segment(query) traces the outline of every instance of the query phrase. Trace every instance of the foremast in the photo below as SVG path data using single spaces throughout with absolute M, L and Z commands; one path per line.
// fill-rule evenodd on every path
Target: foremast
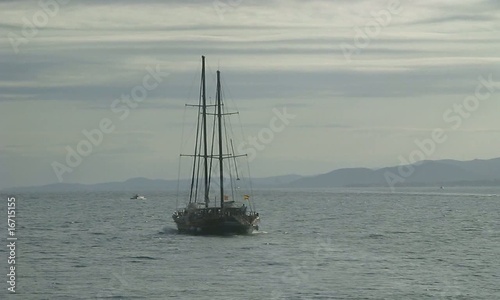
M 204 176 L 202 188 L 203 188 L 203 200 L 205 205 L 208 209 L 209 199 L 209 192 L 210 186 L 208 172 L 209 167 L 208 162 L 209 155 L 208 154 L 207 127 L 207 114 L 206 91 L 205 60 L 205 56 L 202 56 L 202 68 L 201 77 L 200 96 L 198 105 L 186 104 L 186 106 L 193 106 L 198 107 L 198 111 L 201 112 L 201 127 L 200 124 L 200 120 L 198 117 L 198 122 L 195 142 L 194 153 L 193 155 L 189 155 L 181 154 L 181 158 L 183 156 L 193 157 L 193 164 L 191 182 L 189 202 L 197 202 L 199 175 L 199 159 L 203 158 L 203 170 Z M 201 130 L 201 137 L 199 140 L 200 128 Z M 200 141 L 201 145 L 198 144 Z
M 209 185 L 208 168 L 207 133 L 207 117 L 206 106 L 207 108 L 206 99 L 206 91 L 205 68 L 205 56 L 202 56 L 202 116 L 203 138 L 203 148 L 204 170 L 204 197 L 205 207 L 208 207 L 209 199 Z
M 218 157 L 219 161 L 219 165 L 220 193 L 220 205 L 222 209 L 224 206 L 224 184 L 223 177 L 224 179 L 223 172 L 223 145 L 222 140 L 223 142 L 222 131 L 222 112 L 221 95 L 220 72 L 221 71 L 217 70 L 217 90 L 216 94 L 217 108 L 218 130 L 219 141 L 218 145 L 219 149 Z

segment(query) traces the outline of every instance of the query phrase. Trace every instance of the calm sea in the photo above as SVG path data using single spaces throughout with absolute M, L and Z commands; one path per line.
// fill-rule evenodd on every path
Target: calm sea
M 260 231 L 249 236 L 211 237 L 178 235 L 170 215 L 175 207 L 176 194 L 172 193 L 146 193 L 147 201 L 130 200 L 130 193 L 69 193 L 17 194 L 16 209 L 16 285 L 16 295 L 7 295 L 7 194 L 1 212 L 2 240 L 5 245 L 0 248 L 1 299 L 246 299 L 500 299 L 500 188 L 404 188 L 393 194 L 385 189 L 353 189 L 258 190 L 253 197 L 262 218 Z

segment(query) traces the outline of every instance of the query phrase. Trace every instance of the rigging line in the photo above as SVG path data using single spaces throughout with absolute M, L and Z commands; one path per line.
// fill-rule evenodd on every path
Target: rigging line
M 229 127 L 230 133 L 230 135 L 234 137 L 235 136 L 232 123 L 230 118 L 226 118 L 228 119 L 227 121 L 228 125 L 226 125 L 226 130 L 227 132 L 227 127 Z M 230 89 L 230 88 L 225 85 L 224 84 L 225 88 L 222 91 L 222 95 L 226 100 L 225 94 L 227 90 L 230 95 L 231 94 Z M 237 177 L 239 177 L 238 171 L 237 168 L 237 164 L 236 157 L 234 157 L 234 163 Z M 238 109 L 237 105 L 234 100 L 230 102 L 234 105 L 236 111 L 238 111 Z M 249 193 L 252 194 L 251 186 L 250 188 L 249 188 L 247 183 L 243 184 L 245 185 L 246 189 L 250 189 Z M 240 127 L 242 128 L 241 119 L 238 113 L 238 119 Z M 248 174 L 248 178 L 250 181 L 251 177 L 250 174 Z M 243 131 L 241 131 L 241 135 L 243 139 Z M 246 160 L 248 165 L 248 157 Z M 221 80 L 222 82 L 226 82 L 222 79 Z M 234 153 L 234 148 L 232 145 L 233 151 Z M 251 204 L 250 200 L 248 204 Z M 232 154 L 235 156 L 235 153 Z M 235 184 L 236 186 L 239 184 Z M 231 142 L 232 144 L 232 139 Z
M 216 118 L 214 115 L 214 118 L 212 130 L 211 150 L 210 159 L 209 179 L 208 184 L 209 182 L 209 186 L 211 185 L 212 171 L 214 154 L 215 136 L 216 122 Z M 216 107 L 214 107 L 214 111 L 216 111 Z
M 198 111 L 198 119 L 196 124 L 192 129 L 194 132 L 196 126 L 196 129 L 194 153 L 193 155 L 186 155 L 180 154 L 181 157 L 185 156 L 189 157 L 193 156 L 193 163 L 192 161 L 193 170 L 191 175 L 190 194 L 190 203 L 193 199 L 196 200 L 197 196 L 196 192 L 193 196 L 194 191 L 197 189 L 198 185 L 195 185 L 195 180 L 199 180 L 199 171 L 195 168 L 198 167 L 199 169 L 199 163 L 202 157 L 201 152 L 201 140 L 200 133 L 201 129 L 199 125 L 201 121 L 201 115 Z
M 238 106 L 236 102 L 231 99 L 233 99 L 231 91 L 230 86 L 226 85 L 224 80 L 222 77 L 221 80 L 222 81 L 224 82 L 225 90 L 223 90 L 224 95 L 227 89 L 228 96 L 227 98 L 229 99 L 234 107 L 235 111 L 239 112 L 239 110 Z M 241 137 L 243 138 L 245 137 L 244 133 L 242 129 L 243 127 L 241 122 L 241 118 L 238 113 L 238 122 L 240 126 L 241 130 Z M 232 130 L 232 126 L 230 126 L 232 136 L 235 136 L 233 131 Z
M 235 136 L 233 129 L 233 126 L 231 122 L 231 120 L 230 118 L 228 122 L 229 124 L 229 128 L 231 132 L 230 131 L 231 136 Z M 233 155 L 235 155 L 234 151 L 234 147 L 233 150 Z M 239 117 L 238 115 L 238 119 L 240 119 Z M 236 109 L 237 111 L 237 108 Z M 232 141 L 231 142 L 232 144 Z
M 238 123 L 240 130 L 241 137 L 243 140 L 246 136 L 245 133 L 243 129 L 243 124 L 242 124 L 240 115 L 238 114 L 237 120 L 238 118 Z M 233 99 L 230 87 L 226 85 L 225 84 L 226 88 L 223 92 L 224 94 L 227 89 L 229 99 Z M 231 101 L 232 105 L 234 105 L 235 110 L 239 112 L 239 109 L 237 104 L 236 101 Z M 232 136 L 235 136 L 233 130 L 232 126 L 230 126 Z M 222 77 L 221 81 L 225 82 Z M 247 162 L 248 164 L 248 160 L 247 158 Z M 250 178 L 250 175 L 249 176 Z
M 232 124 L 231 119 L 232 118 L 226 118 L 228 119 L 227 123 L 230 125 L 225 127 L 229 127 L 230 132 L 230 136 L 234 137 L 235 136 L 234 133 Z M 231 146 L 233 151 L 233 155 L 235 155 L 234 148 L 232 144 L 232 138 L 231 140 Z M 222 94 L 223 94 L 225 100 L 225 90 L 222 90 Z M 236 165 L 236 160 L 235 162 L 235 167 Z M 238 114 L 239 116 L 239 113 L 235 113 Z M 237 109 L 236 110 L 237 112 Z M 237 173 L 237 170 L 236 171 Z M 238 177 L 238 174 L 237 175 Z
M 236 111 L 240 111 L 239 110 L 237 106 L 236 101 L 233 100 L 232 94 L 230 89 L 230 85 L 227 85 L 224 79 L 221 75 L 221 82 L 225 88 L 223 91 L 224 94 L 227 89 L 228 95 L 227 99 L 229 99 L 234 107 Z
M 227 118 L 227 124 L 225 124 L 226 136 L 226 140 L 227 138 L 227 127 L 229 127 L 230 132 L 230 136 L 233 137 L 235 136 L 234 133 L 232 126 L 231 118 Z M 233 157 L 234 166 L 236 174 L 236 180 L 240 180 L 238 171 L 236 157 Z M 230 143 L 231 143 L 232 155 L 235 156 L 236 156 L 236 154 L 234 150 L 233 141 L 232 139 L 229 139 Z M 225 100 L 225 90 L 222 90 L 222 93 Z M 229 150 L 228 148 L 228 153 L 231 153 Z
M 234 161 L 234 166 L 236 173 L 236 180 L 237 180 L 241 179 L 238 177 L 240 177 L 238 173 L 238 166 L 236 162 L 236 153 L 234 150 L 233 139 L 229 139 L 229 140 L 231 143 L 232 155 L 235 157 L 233 157 Z M 226 118 L 228 119 L 227 123 L 229 123 L 229 130 L 231 131 L 230 136 L 234 137 L 233 125 L 231 122 L 231 118 Z M 225 90 L 222 90 L 222 93 L 224 97 L 225 95 Z M 229 150 L 228 151 L 228 153 L 231 153 Z M 236 108 L 236 112 L 238 111 Z M 225 98 L 226 97 L 222 98 L 225 99 Z M 237 112 L 236 114 L 238 114 Z
M 201 165 L 202 159 L 199 157 L 198 157 L 196 169 L 197 170 L 196 174 L 195 193 L 195 197 L 194 195 L 195 201 L 193 202 L 197 202 L 198 198 L 199 188 L 200 190 L 202 186 L 203 185 L 199 184 L 200 180 Z M 201 137 L 200 135 L 200 139 L 199 148 L 197 151 L 199 151 L 201 154 L 202 149 Z
M 249 176 L 248 178 L 250 190 L 250 195 L 253 195 L 253 191 L 252 180 L 251 178 L 249 161 L 248 159 L 246 160 L 247 164 L 247 171 Z M 250 199 L 248 199 L 251 210 L 256 211 L 256 208 L 254 202 Z
M 253 189 L 252 178 L 250 170 L 250 163 L 248 157 L 246 160 L 248 179 L 248 187 L 250 191 L 249 192 L 250 195 L 253 195 Z M 240 115 L 238 113 L 238 123 L 241 135 L 241 136 L 244 140 L 245 134 Z M 251 210 L 255 211 L 255 203 L 249 199 L 249 205 Z M 235 101 L 232 101 L 233 105 L 234 105 L 236 110 L 239 111 L 238 107 Z M 234 135 L 233 129 L 231 125 L 230 127 L 231 133 Z M 231 94 L 230 88 L 227 88 L 228 93 Z
M 191 203 L 193 198 L 193 189 L 195 178 L 195 170 L 197 162 L 197 158 L 199 162 L 199 160 L 197 157 L 198 151 L 198 145 L 200 129 L 200 113 L 201 107 L 199 107 L 198 110 L 198 115 L 196 128 L 197 128 L 196 132 L 195 143 L 195 153 L 194 151 L 195 156 L 193 159 L 193 167 L 191 181 L 190 192 L 190 196 L 189 203 Z M 202 88 L 200 83 L 200 92 L 199 101 L 201 101 L 201 98 Z M 195 201 L 196 199 L 196 192 L 195 194 Z M 196 186 L 197 188 L 197 183 Z
M 177 178 L 176 197 L 176 208 L 178 208 L 179 197 L 180 189 L 180 179 L 181 173 L 180 175 L 181 169 L 181 161 L 182 161 L 181 157 L 179 157 L 178 162 L 178 171 Z M 184 129 L 186 112 L 187 108 L 185 106 L 184 108 L 182 120 L 181 133 L 181 142 L 180 146 L 179 153 L 182 153 L 183 144 L 184 134 Z
M 213 75 L 217 72 L 213 72 L 213 71 L 208 60 L 206 62 L 207 75 L 208 75 L 207 85 L 208 87 L 212 87 L 216 86 L 216 75 Z M 207 104 L 210 103 L 210 106 L 215 106 L 216 108 L 216 97 L 212 98 L 214 99 L 210 98 L 208 99 L 211 100 L 207 102 Z M 212 89 L 212 92 L 207 92 L 207 94 L 210 94 L 214 92 Z M 216 95 L 216 90 L 215 93 Z
M 196 72 L 194 72 L 192 78 L 189 90 L 188 89 L 188 94 L 186 99 L 191 99 L 194 90 L 194 86 L 199 75 L 200 73 L 201 75 L 201 68 L 203 68 L 199 65 L 198 64 L 198 68 Z M 201 92 L 201 88 L 200 86 L 200 90 Z
M 206 170 L 202 166 L 202 161 L 205 163 L 207 153 L 204 151 L 205 147 L 203 142 L 206 138 L 205 134 L 207 130 L 202 130 L 204 125 L 198 126 L 200 133 L 198 144 L 198 148 L 197 150 L 200 155 L 197 162 L 196 184 L 195 193 L 195 202 L 198 202 L 198 194 L 203 194 L 203 202 L 206 202 L 206 198 L 207 190 L 208 185 L 201 184 L 201 179 L 205 179 L 204 175 L 200 180 L 200 173 Z M 200 94 L 199 105 L 201 122 L 203 122 L 204 118 L 206 123 L 206 114 L 203 113 L 203 97 L 206 103 L 206 83 L 204 84 L 206 80 L 206 72 L 201 72 L 203 73 L 201 77 L 202 79 L 200 86 Z M 203 153 L 203 156 L 200 154 Z M 203 191 L 200 190 L 203 189 Z
M 202 115 L 203 108 L 202 106 L 205 89 L 204 91 L 205 72 L 203 72 L 203 63 L 202 65 L 202 69 L 200 82 L 198 114 L 197 131 L 196 139 L 195 144 L 195 155 L 202 152 L 202 138 L 200 122 L 203 120 L 203 113 Z M 195 181 L 194 194 L 194 202 L 197 202 L 198 198 L 199 186 L 199 181 L 201 166 L 200 168 L 201 162 L 201 157 L 198 157 L 198 159 L 193 161 L 193 168 L 196 168 L 196 178 L 195 176 L 194 169 L 193 171 L 192 182 Z M 192 187 L 191 191 L 194 189 Z
M 182 133 L 183 133 L 181 137 L 181 148 L 179 152 L 180 153 L 184 152 L 182 150 L 186 145 L 188 141 L 189 140 L 183 140 L 184 136 L 192 136 L 195 129 L 196 128 L 191 128 L 191 129 L 187 135 L 184 134 L 185 127 L 185 120 L 186 108 L 184 111 Z M 188 89 L 187 97 L 184 99 L 191 99 L 193 92 L 193 87 L 198 77 L 201 72 L 201 66 L 198 66 L 198 71 L 193 73 L 193 74 L 189 90 Z M 201 96 L 201 83 L 200 85 L 198 98 L 202 97 Z M 185 104 L 185 108 L 191 106 L 193 106 L 189 104 Z M 199 107 L 199 105 L 196 106 Z
M 230 141 L 232 152 L 235 168 L 237 179 L 235 180 L 240 180 L 237 166 L 235 153 L 234 148 L 233 141 L 231 138 Z
M 197 157 L 195 156 L 193 159 L 193 167 L 191 179 L 190 190 L 189 202 L 191 203 L 193 196 L 194 177 Z M 185 106 L 184 109 L 182 127 L 181 140 L 181 144 L 179 153 L 183 153 L 184 143 L 185 143 L 184 139 L 185 121 L 187 106 Z M 193 75 L 190 86 L 188 90 L 188 95 L 187 99 L 191 99 L 192 91 L 193 91 L 193 87 L 197 78 L 201 72 L 201 67 L 199 67 L 198 72 L 193 73 Z M 200 108 L 198 108 L 197 116 L 198 114 L 196 130 L 195 147 L 195 155 L 196 153 L 197 147 L 196 143 L 198 142 L 199 128 L 200 116 L 199 111 L 200 113 Z M 181 162 L 181 158 L 179 158 L 178 182 L 178 194 L 180 189 L 180 176 Z M 198 98 L 201 99 L 202 87 L 200 82 L 199 93 Z M 194 130 L 192 127 L 189 137 Z M 178 195 L 177 198 L 180 196 Z M 178 203 L 178 198 L 177 201 Z
M 231 168 L 231 159 L 228 159 L 228 169 L 229 177 L 231 192 L 231 196 L 234 201 L 235 197 L 234 188 L 236 185 L 234 181 L 234 179 Z M 226 152 L 231 153 L 229 147 L 229 142 L 228 144 L 229 139 L 228 137 L 227 122 L 230 123 L 230 120 L 228 121 L 229 118 L 224 118 L 223 121 L 224 135 L 226 142 Z M 223 106 L 222 108 L 225 113 L 225 107 Z M 222 102 L 222 95 L 220 95 L 221 99 Z
M 179 202 L 180 184 L 180 178 L 181 162 L 181 158 L 179 158 L 178 163 L 178 174 L 177 178 L 176 193 L 176 210 L 179 206 Z

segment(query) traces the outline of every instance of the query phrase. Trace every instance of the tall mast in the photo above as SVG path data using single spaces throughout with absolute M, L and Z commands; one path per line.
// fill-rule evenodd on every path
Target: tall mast
M 223 152 L 222 139 L 223 141 L 222 132 L 222 119 L 221 96 L 220 72 L 218 69 L 217 74 L 217 91 L 216 95 L 217 101 L 217 116 L 218 120 L 219 152 L 219 158 L 220 192 L 220 201 L 221 209 L 224 205 L 224 196 L 223 173 L 223 155 L 222 150 Z
M 208 162 L 207 139 L 207 127 L 206 96 L 205 72 L 205 56 L 202 56 L 202 116 L 203 138 L 203 146 L 204 150 L 203 154 L 204 162 L 204 196 L 205 206 L 208 207 L 209 200 L 208 167 Z

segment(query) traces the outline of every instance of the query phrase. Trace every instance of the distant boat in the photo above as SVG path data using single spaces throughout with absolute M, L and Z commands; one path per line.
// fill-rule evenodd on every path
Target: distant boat
M 232 140 L 228 137 L 232 131 L 226 128 L 230 122 L 225 116 L 234 113 L 223 112 L 222 94 L 221 90 L 220 71 L 217 71 L 217 80 L 216 103 L 207 106 L 205 80 L 205 57 L 202 55 L 202 67 L 199 105 L 190 105 L 198 108 L 196 139 L 194 147 L 194 154 L 180 156 L 189 156 L 193 159 L 189 201 L 186 208 L 176 210 L 172 216 L 180 232 L 194 234 L 246 234 L 258 229 L 259 215 L 252 207 L 249 193 L 243 193 L 236 185 L 241 182 L 237 166 L 237 157 L 246 157 L 246 154 L 235 155 Z M 229 182 L 228 186 L 225 185 L 225 174 Z M 208 121 L 209 116 L 213 116 L 213 120 Z M 208 124 L 213 124 L 208 131 Z M 206 112 L 208 107 L 212 112 Z M 211 176 L 217 171 L 217 175 Z M 211 185 L 215 187 L 211 191 Z
M 131 198 L 129 199 L 138 200 L 146 200 L 146 197 L 145 197 L 141 195 L 135 194 L 137 195 L 135 195 Z

